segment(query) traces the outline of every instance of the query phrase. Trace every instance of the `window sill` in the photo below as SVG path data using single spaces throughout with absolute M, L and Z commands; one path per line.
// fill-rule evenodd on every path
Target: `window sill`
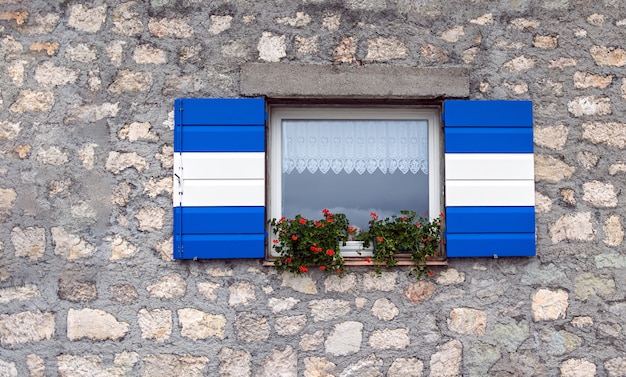
M 374 266 L 374 263 L 365 261 L 367 257 L 363 256 L 364 257 L 346 257 L 344 260 L 344 266 Z M 399 266 L 413 266 L 414 262 L 412 261 L 409 254 L 397 254 L 396 257 Z M 448 260 L 444 258 L 440 258 L 426 262 L 426 266 L 448 266 Z M 274 258 L 265 259 L 262 266 L 274 266 Z

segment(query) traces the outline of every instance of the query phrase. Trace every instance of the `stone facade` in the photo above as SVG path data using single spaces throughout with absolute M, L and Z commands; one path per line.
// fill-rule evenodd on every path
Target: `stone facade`
M 624 247 L 626 149 L 626 43 L 626 3 L 618 0 L 412 0 L 329 0 L 217 1 L 179 0 L 65 2 L 0 0 L 0 283 L 0 375 L 5 376 L 515 376 L 626 376 L 626 254 Z M 343 279 L 316 272 L 300 277 L 279 273 L 255 260 L 173 262 L 171 227 L 173 99 L 180 97 L 237 97 L 260 88 L 241 88 L 242 67 L 251 63 L 266 64 L 269 70 L 292 65 L 341 66 L 345 72 L 367 66 L 382 72 L 375 80 L 384 84 L 384 72 L 400 67 L 465 69 L 469 76 L 469 93 L 459 96 L 474 99 L 531 99 L 534 107 L 537 216 L 537 258 L 455 259 L 435 269 L 436 276 L 417 282 L 407 276 L 408 268 L 398 267 L 377 276 L 367 267 L 353 267 Z M 287 93 L 299 84 L 271 76 Z M 428 88 L 432 100 L 440 88 Z

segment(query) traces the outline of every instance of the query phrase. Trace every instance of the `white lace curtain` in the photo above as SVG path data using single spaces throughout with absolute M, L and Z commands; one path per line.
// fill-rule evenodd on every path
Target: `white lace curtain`
M 428 175 L 428 126 L 426 121 L 404 120 L 381 121 L 373 120 L 284 120 L 282 130 L 282 172 L 288 174 L 294 171 L 301 173 L 306 170 L 312 173 L 319 171 L 325 174 L 331 170 L 337 174 L 342 171 L 349 173 L 356 171 L 359 175 L 367 172 L 371 174 L 378 170 L 384 174 L 393 173 L 398 170 L 405 174 L 409 172 L 415 174 L 420 171 Z

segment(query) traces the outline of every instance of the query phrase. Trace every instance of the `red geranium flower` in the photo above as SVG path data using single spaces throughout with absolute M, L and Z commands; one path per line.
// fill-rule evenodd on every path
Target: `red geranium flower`
M 371 258 L 367 257 L 366 259 L 365 257 L 365 261 L 368 263 L 371 263 Z
M 332 216 L 333 215 L 329 215 L 327 218 L 327 222 L 331 223 L 335 221 L 334 220 Z
M 319 221 L 316 221 L 315 224 L 316 227 L 322 227 L 323 225 L 324 224 Z
M 327 270 L 326 269 L 326 266 L 322 265 L 323 266 L 319 266 L 319 269 L 323 271 Z
M 383 237 L 377 237 L 377 242 L 383 242 Z
M 439 217 L 444 217 L 444 213 L 442 211 L 439 215 Z
M 322 210 L 323 215 L 326 216 L 330 214 L 330 211 L 329 210 L 325 208 L 325 209 Z
M 353 233 L 355 231 L 355 227 L 353 226 L 349 226 L 348 228 L 348 232 L 351 233 Z
M 291 263 L 291 259 L 292 258 L 289 257 L 285 258 L 285 262 L 286 264 L 290 264 Z
M 430 270 L 429 269 L 428 274 L 429 276 L 433 276 L 434 275 L 434 271 Z
M 308 268 L 305 266 L 299 266 L 299 270 L 301 273 L 305 273 L 308 272 Z
M 327 252 L 326 253 L 327 255 L 332 257 L 332 255 L 333 257 L 335 253 L 334 250 L 329 249 L 325 251 Z
M 295 235 L 292 235 L 291 237 L 293 241 L 295 241 L 299 238 Z
M 304 225 L 305 223 L 306 225 L 306 219 L 302 218 L 300 218 L 299 221 L 299 223 Z
M 275 245 L 276 244 L 280 242 L 276 239 L 272 239 L 274 240 L 272 241 Z

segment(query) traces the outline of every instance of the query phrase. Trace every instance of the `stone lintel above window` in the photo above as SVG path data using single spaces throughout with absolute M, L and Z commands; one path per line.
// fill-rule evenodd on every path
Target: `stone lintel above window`
M 241 67 L 240 96 L 262 96 L 272 98 L 338 98 L 361 99 L 400 99 L 465 98 L 469 97 L 469 70 L 461 67 L 410 67 L 378 65 L 366 66 L 326 65 L 271 63 L 245 63 Z

